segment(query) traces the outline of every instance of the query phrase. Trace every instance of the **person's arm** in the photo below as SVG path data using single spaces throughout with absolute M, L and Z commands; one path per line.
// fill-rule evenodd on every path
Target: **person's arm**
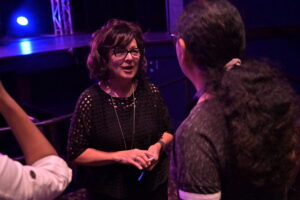
M 67 185 L 71 182 L 72 172 L 68 167 L 64 160 L 54 155 L 44 157 L 40 159 L 31 165 L 27 165 L 25 166 L 20 163 L 9 158 L 8 156 L 0 154 L 0 199 L 19 200 L 38 200 L 42 199 L 45 200 L 49 200 L 53 199 L 63 192 Z
M 71 181 L 72 172 L 64 160 L 57 156 L 56 151 L 39 130 L 31 121 L 23 110 L 10 96 L 6 91 L 0 80 L 0 112 L 4 117 L 11 128 L 24 153 L 26 162 L 32 166 L 27 165 L 25 166 L 18 162 L 11 159 L 4 155 L 0 155 L 0 199 L 6 199 L 23 200 L 30 199 L 34 200 L 43 199 L 53 199 L 61 193 Z
M 157 105 L 156 108 L 158 123 L 162 125 L 161 129 L 164 131 L 158 141 L 150 146 L 147 150 L 155 155 L 151 163 L 151 166 L 149 166 L 148 170 L 152 170 L 158 162 L 161 152 L 165 150 L 168 145 L 173 141 L 173 135 L 171 132 L 171 126 L 169 114 L 168 110 L 157 88 L 154 86 L 154 96 L 154 100 Z
M 136 167 L 141 170 L 148 167 L 151 163 L 147 160 L 155 155 L 152 154 L 152 153 L 145 150 L 133 149 L 113 152 L 109 152 L 101 151 L 91 148 L 87 148 L 84 152 L 79 155 L 74 161 L 78 164 L 90 166 L 101 166 L 116 163 L 128 165 L 132 165 Z
M 173 141 L 173 134 L 166 132 L 165 131 L 162 135 L 161 139 L 157 142 L 158 143 L 153 144 L 160 147 L 160 151 L 164 150 L 166 147 L 167 146 Z
M 56 151 L 40 131 L 32 122 L 24 111 L 14 100 L 6 91 L 1 82 L 0 83 L 0 111 L 3 116 L 7 122 L 16 138 L 24 154 L 26 162 L 29 165 L 42 158 L 46 156 L 53 155 L 57 155 Z
M 220 200 L 221 198 L 221 192 L 219 192 L 212 194 L 201 194 L 186 192 L 182 190 L 179 190 L 179 195 L 181 200 Z
M 177 142 L 175 149 L 178 163 L 176 164 L 181 168 L 177 171 L 178 181 L 178 194 L 181 200 L 220 200 L 221 196 L 219 173 L 217 165 L 218 165 L 215 157 L 216 155 L 214 151 L 215 148 L 212 141 L 210 140 L 209 135 L 194 132 L 187 130 L 188 131 L 182 134 L 188 134 L 190 137 L 179 137 L 180 142 Z
M 200 106 L 198 105 L 184 122 L 180 126 L 176 133 L 176 141 L 174 145 L 173 162 L 172 162 L 178 188 L 178 193 L 181 200 L 220 200 L 222 191 L 221 169 L 224 169 L 225 161 L 227 158 L 225 141 L 226 142 L 225 136 L 226 132 L 225 125 L 223 126 L 222 118 L 219 112 L 213 112 L 212 106 L 215 110 L 215 104 L 207 104 Z
M 159 157 L 161 153 L 166 147 L 173 139 L 173 135 L 167 132 L 164 132 L 161 138 L 161 139 L 154 144 L 149 147 L 148 150 L 150 152 L 154 155 L 152 161 L 151 160 L 151 165 L 146 169 L 150 171 L 156 166 L 157 162 L 158 164 Z

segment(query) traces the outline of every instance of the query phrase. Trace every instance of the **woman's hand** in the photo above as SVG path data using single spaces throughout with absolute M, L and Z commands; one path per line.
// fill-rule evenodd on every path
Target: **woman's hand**
M 152 155 L 153 153 L 153 156 L 151 160 L 151 164 L 147 167 L 147 170 L 150 171 L 155 167 L 158 162 L 161 149 L 162 146 L 160 145 L 162 144 L 156 143 L 152 145 L 148 148 L 148 153 L 149 151 Z
M 150 158 L 151 158 L 156 156 L 150 151 L 135 149 L 131 149 L 133 150 L 129 150 L 119 151 L 114 153 L 114 160 L 118 163 L 130 165 L 134 165 L 136 167 L 141 170 L 149 167 L 151 163 Z

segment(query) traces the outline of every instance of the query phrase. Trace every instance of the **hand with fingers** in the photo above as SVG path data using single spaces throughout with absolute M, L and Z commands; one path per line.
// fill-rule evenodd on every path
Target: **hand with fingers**
M 150 166 L 151 162 L 149 159 L 155 156 L 150 152 L 146 150 L 134 149 L 129 150 L 119 151 L 115 153 L 115 158 L 117 162 L 122 164 L 133 165 L 139 169 L 141 170 L 144 169 L 148 168 Z
M 156 143 L 152 145 L 148 148 L 148 152 L 152 154 L 153 156 L 150 161 L 151 162 L 149 166 L 147 168 L 148 171 L 150 171 L 155 167 L 158 162 L 161 149 L 161 145 L 157 143 Z

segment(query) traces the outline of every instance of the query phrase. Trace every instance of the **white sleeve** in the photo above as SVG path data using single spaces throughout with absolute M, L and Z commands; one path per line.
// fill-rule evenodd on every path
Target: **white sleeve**
M 8 156 L 0 154 L 0 199 L 11 200 L 41 200 L 39 199 L 48 200 L 53 199 L 63 192 L 63 191 L 67 186 L 70 182 L 72 177 L 72 172 L 64 160 L 57 156 L 53 155 L 45 157 L 37 161 L 31 166 L 27 165 L 25 166 L 20 163 L 9 158 Z
M 185 200 L 220 200 L 221 198 L 221 192 L 219 192 L 212 194 L 202 194 L 192 193 L 181 190 L 179 190 L 179 195 L 180 199 Z

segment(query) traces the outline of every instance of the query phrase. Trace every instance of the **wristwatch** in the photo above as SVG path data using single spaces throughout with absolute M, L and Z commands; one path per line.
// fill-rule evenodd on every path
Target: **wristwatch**
M 165 142 L 164 142 L 161 140 L 160 140 L 156 143 L 159 143 L 161 146 L 161 151 L 163 151 L 165 147 Z

